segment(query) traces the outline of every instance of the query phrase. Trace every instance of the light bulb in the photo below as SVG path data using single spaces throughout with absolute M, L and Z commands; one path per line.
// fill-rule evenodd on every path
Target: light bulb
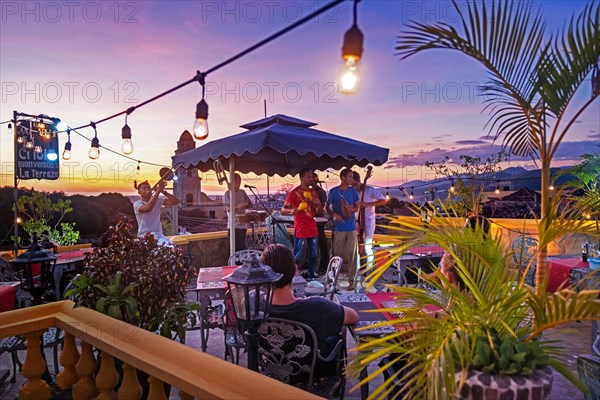
M 340 90 L 342 93 L 349 94 L 355 93 L 358 89 L 358 60 L 352 57 L 345 60 L 344 65 L 342 69 L 340 80 Z
M 55 149 L 51 148 L 47 151 L 46 158 L 50 161 L 55 161 L 58 159 L 58 155 Z
M 123 141 L 122 142 L 121 149 L 122 153 L 127 154 L 131 154 L 133 151 L 133 145 L 131 137 L 131 130 L 130 128 L 126 123 L 122 129 L 122 137 Z
M 95 159 L 99 158 L 100 151 L 99 150 L 99 141 L 97 137 L 93 137 L 91 145 L 88 155 L 91 159 Z
M 16 219 L 16 223 L 19 224 L 23 223 L 22 222 L 22 218 L 21 217 L 17 217 Z
M 499 188 L 496 188 L 495 190 L 495 194 L 499 194 L 500 192 Z
M 550 184 L 549 189 L 550 191 L 554 191 L 555 189 L 554 185 L 552 184 Z
M 409 195 L 409 199 L 412 200 L 414 199 L 414 195 L 412 193 Z
M 25 139 L 21 136 L 18 136 L 17 139 L 17 143 L 22 144 L 23 144 L 24 140 Z
M 13 134 L 13 129 L 12 124 L 10 121 L 7 126 L 7 133 L 9 134 Z
M 131 154 L 133 151 L 133 144 L 131 139 L 123 139 L 122 143 L 121 148 L 122 153 L 127 154 Z
M 65 148 L 64 152 L 63 150 L 62 158 L 65 160 L 69 160 L 71 157 L 71 151 L 69 147 L 69 149 Z
M 42 151 L 43 151 L 41 146 L 40 145 L 36 145 L 34 148 L 34 152 L 38 153 L 42 153 Z
M 209 129 L 207 120 L 208 118 L 208 103 L 203 99 L 197 104 L 195 116 L 196 118 L 193 127 L 193 133 L 194 137 L 198 140 L 202 140 L 206 139 L 209 133 Z
M 28 140 L 25 144 L 25 148 L 29 149 L 33 149 L 34 147 L 34 146 L 33 142 Z
M 389 202 L 390 198 L 389 191 L 388 193 L 387 191 L 385 197 L 387 202 L 388 200 Z

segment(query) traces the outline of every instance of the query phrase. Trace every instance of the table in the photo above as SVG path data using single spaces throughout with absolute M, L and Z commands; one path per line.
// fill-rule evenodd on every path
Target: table
M 197 276 L 196 290 L 197 300 L 200 305 L 200 312 L 201 348 L 204 353 L 206 351 L 207 341 L 203 330 L 213 328 L 216 326 L 209 326 L 205 327 L 206 319 L 208 316 L 208 308 L 211 304 L 213 300 L 224 300 L 225 295 L 227 288 L 227 284 L 222 278 L 231 274 L 238 266 L 223 266 L 219 267 L 200 268 Z M 301 275 L 295 275 L 292 282 L 294 293 L 297 297 L 305 297 L 305 287 L 307 282 Z
M 587 269 L 590 273 L 589 264 L 590 263 L 581 261 L 581 256 L 569 256 L 565 257 L 548 257 L 548 277 L 547 292 L 554 292 L 562 286 L 563 288 L 567 286 L 571 283 L 571 275 L 574 269 Z

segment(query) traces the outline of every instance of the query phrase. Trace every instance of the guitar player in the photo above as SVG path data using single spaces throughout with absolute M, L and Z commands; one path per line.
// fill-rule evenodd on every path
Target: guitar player
M 387 202 L 384 195 L 374 188 L 372 186 L 366 185 L 366 178 L 365 183 L 361 183 L 359 172 L 353 171 L 353 177 L 354 181 L 353 185 L 359 194 L 361 199 L 360 205 L 364 211 L 364 218 L 360 218 L 361 225 L 356 227 L 359 237 L 359 242 L 361 242 L 361 233 L 363 233 L 364 252 L 367 257 L 368 266 L 371 266 L 374 261 L 373 248 L 373 239 L 376 222 L 376 218 L 375 207 L 385 205 Z

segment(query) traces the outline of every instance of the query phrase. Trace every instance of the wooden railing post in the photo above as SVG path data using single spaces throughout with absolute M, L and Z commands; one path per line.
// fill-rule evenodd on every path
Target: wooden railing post
M 101 359 L 100 365 L 100 369 L 96 378 L 96 385 L 101 393 L 97 396 L 97 400 L 109 400 L 116 399 L 117 395 L 114 388 L 118 381 L 118 376 L 115 368 L 113 356 L 103 350 L 100 355 Z
M 45 330 L 41 330 L 25 334 L 27 351 L 25 361 L 22 370 L 22 374 L 27 378 L 27 382 L 20 387 L 19 392 L 19 399 L 23 400 L 32 399 L 49 399 L 51 394 L 51 390 L 49 386 L 45 381 L 41 379 L 41 375 L 46 371 L 46 364 L 42 356 L 40 346 L 40 338 L 43 334 Z
M 71 389 L 74 384 L 79 380 L 79 376 L 77 375 L 75 367 L 80 357 L 80 356 L 75 343 L 75 337 L 69 333 L 65 332 L 62 352 L 59 358 L 60 363 L 64 368 L 62 372 L 57 375 L 56 382 L 59 387 L 64 390 Z
M 150 385 L 148 396 L 148 399 L 159 400 L 167 400 L 164 391 L 164 386 L 162 381 L 157 378 L 150 376 L 148 380 Z
M 81 341 L 81 355 L 75 367 L 77 374 L 81 379 L 73 385 L 72 390 L 73 400 L 86 400 L 91 399 L 97 396 L 99 392 L 97 388 L 93 377 L 96 371 L 97 363 L 93 353 L 93 346 L 87 342 Z
M 137 400 L 141 398 L 143 392 L 142 387 L 139 382 L 137 376 L 137 369 L 129 364 L 125 363 L 123 365 L 124 376 L 123 374 L 123 380 L 117 394 L 119 399 L 130 400 Z
M 180 391 L 179 394 L 179 398 L 182 400 L 194 400 L 194 397 L 187 393 L 182 391 Z

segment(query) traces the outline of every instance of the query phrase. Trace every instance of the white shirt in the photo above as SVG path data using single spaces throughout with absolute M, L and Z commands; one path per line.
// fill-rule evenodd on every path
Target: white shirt
M 143 213 L 139 213 L 139 208 L 143 205 L 148 203 L 140 199 L 134 202 L 133 206 L 138 225 L 138 232 L 137 236 L 140 237 L 144 236 L 148 232 L 152 233 L 155 238 L 163 237 L 163 233 L 160 218 L 161 207 L 164 201 L 164 197 L 158 197 L 155 205 L 151 211 Z
M 364 196 L 364 202 L 369 203 L 384 199 L 386 199 L 384 195 L 374 188 L 370 186 L 366 186 Z M 365 206 L 365 221 L 366 225 L 375 224 L 376 219 L 375 206 Z
M 229 207 L 233 212 L 235 217 L 235 207 L 241 204 L 249 204 L 250 200 L 245 191 L 240 189 L 236 191 L 235 190 L 233 195 L 234 199 L 234 205 Z M 230 192 L 229 190 L 224 193 L 223 201 L 224 205 L 230 205 Z M 247 224 L 239 224 L 236 220 L 235 228 L 242 229 L 247 228 Z M 231 212 L 227 212 L 229 218 L 231 218 L 230 213 Z

